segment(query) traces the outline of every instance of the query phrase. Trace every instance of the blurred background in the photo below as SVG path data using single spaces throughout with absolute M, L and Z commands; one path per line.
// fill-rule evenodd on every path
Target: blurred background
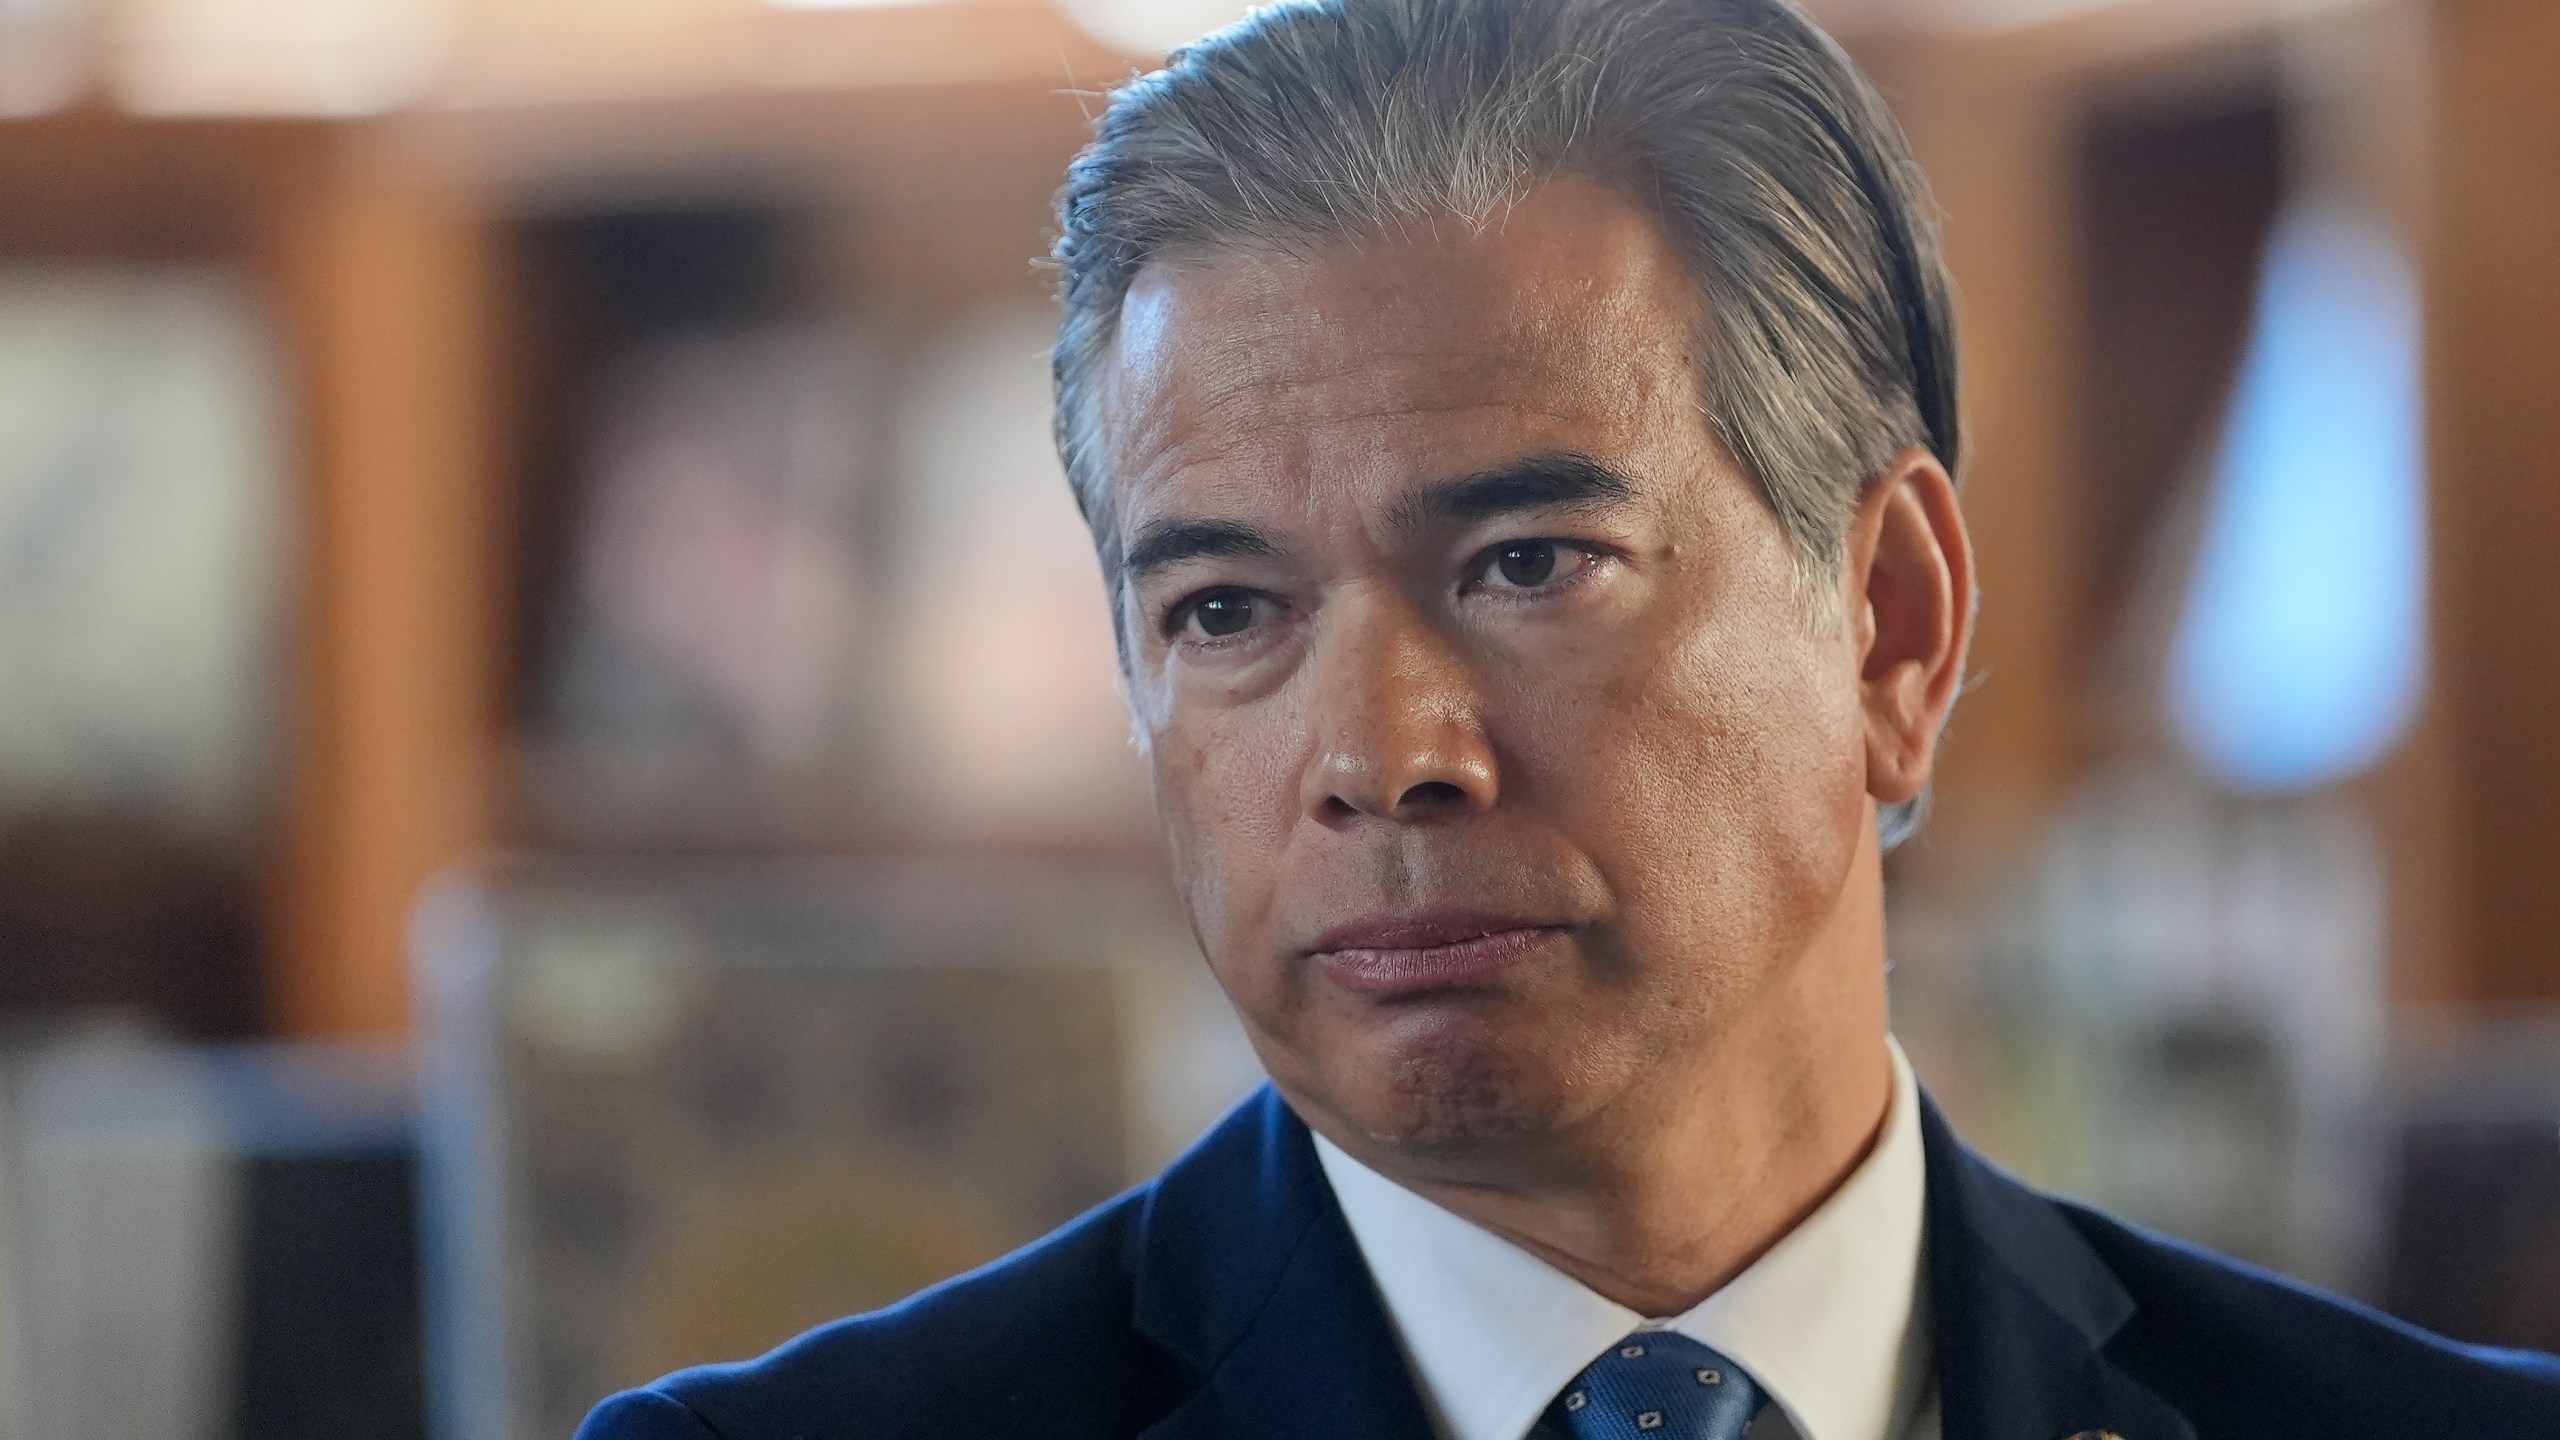
M 1101 92 L 1240 7 L 1216 0 L 0 0 L 0 1434 L 47 1440 L 564 1437 L 600 1394 L 687 1361 L 740 1355 L 996 1255 L 1151 1171 L 1256 1079 L 1171 905 L 1090 553 L 1047 442 L 1047 204 Z M 2026 1175 L 2471 1339 L 2560 1347 L 2560 514 L 2560 6 L 2545 0 L 1835 0 L 1817 5 L 1888 92 L 1935 180 L 1959 288 L 1974 444 L 1966 488 L 1988 604 L 1928 830 L 1890 860 L 1897 1024 L 1922 1073 L 1979 1144 Z

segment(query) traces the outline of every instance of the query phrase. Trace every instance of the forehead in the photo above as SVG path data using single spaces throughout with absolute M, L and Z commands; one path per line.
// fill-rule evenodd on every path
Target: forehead
M 1702 304 L 1679 256 L 1651 216 L 1603 182 L 1570 176 L 1542 183 L 1481 227 L 1450 219 L 1339 239 L 1302 252 L 1237 251 L 1149 265 L 1130 287 L 1103 393 L 1104 431 L 1125 525 L 1171 482 L 1311 475 L 1405 477 L 1418 464 L 1459 469 L 1538 448 L 1605 449 L 1608 436 L 1696 412 L 1697 382 L 1692 351 Z

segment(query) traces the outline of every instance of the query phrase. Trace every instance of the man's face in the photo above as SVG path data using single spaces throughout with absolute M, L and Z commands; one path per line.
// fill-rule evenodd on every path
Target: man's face
M 1127 297 L 1103 415 L 1127 570 L 1131 689 L 1180 888 L 1203 949 L 1277 1084 L 1321 1129 L 1419 1156 L 1559 1132 L 1683 1079 L 1680 1064 L 1781 990 L 1840 911 L 1850 870 L 1870 838 L 1855 648 L 1812 627 L 1780 524 L 1699 408 L 1698 295 L 1657 224 L 1601 183 L 1547 181 L 1482 233 L 1445 221 L 1288 255 L 1230 254 L 1148 267 Z

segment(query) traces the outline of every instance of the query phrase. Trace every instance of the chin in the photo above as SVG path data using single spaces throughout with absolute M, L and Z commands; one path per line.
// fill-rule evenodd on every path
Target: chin
M 1412 1155 L 1457 1159 L 1479 1149 L 1509 1146 L 1553 1133 L 1567 1122 L 1572 1108 L 1564 1085 L 1548 1064 L 1544 1037 L 1495 1033 L 1462 1021 L 1401 1026 L 1349 1087 L 1359 1095 L 1348 1116 L 1380 1144 Z

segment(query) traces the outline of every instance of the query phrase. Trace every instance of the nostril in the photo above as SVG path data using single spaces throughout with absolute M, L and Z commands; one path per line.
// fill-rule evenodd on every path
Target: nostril
M 1399 797 L 1398 808 L 1432 808 L 1465 803 L 1466 794 L 1457 784 L 1441 781 L 1431 781 L 1412 786 Z

